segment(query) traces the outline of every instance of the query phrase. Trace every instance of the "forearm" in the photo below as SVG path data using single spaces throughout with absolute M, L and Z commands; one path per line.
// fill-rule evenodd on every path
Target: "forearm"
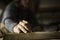
M 11 32 L 13 32 L 13 28 L 17 23 L 13 21 L 10 19 L 6 19 L 5 22 L 5 27 Z

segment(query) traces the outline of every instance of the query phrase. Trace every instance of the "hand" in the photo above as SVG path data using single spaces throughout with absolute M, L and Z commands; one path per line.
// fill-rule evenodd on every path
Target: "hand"
M 28 22 L 24 20 L 22 21 L 20 21 L 19 24 L 14 27 L 13 30 L 15 33 L 20 33 L 21 31 L 25 33 L 30 32 L 31 32 L 31 28 Z

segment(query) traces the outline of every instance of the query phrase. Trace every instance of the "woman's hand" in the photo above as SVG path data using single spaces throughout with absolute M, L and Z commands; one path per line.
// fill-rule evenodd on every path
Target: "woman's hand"
M 31 32 L 31 28 L 28 22 L 24 20 L 23 20 L 21 21 L 20 21 L 18 25 L 16 25 L 13 29 L 14 32 L 19 34 L 19 32 L 20 34 L 22 30 L 23 33 Z

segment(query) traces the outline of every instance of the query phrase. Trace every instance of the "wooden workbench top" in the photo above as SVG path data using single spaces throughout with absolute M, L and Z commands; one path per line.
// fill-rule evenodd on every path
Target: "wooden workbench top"
M 22 40 L 29 39 L 60 39 L 60 32 L 33 32 L 31 33 L 24 34 L 24 33 L 17 34 L 9 33 L 5 35 L 4 40 L 19 40 L 24 39 Z

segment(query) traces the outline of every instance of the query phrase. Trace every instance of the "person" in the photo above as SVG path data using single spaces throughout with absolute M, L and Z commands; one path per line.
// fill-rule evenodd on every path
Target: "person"
M 34 26 L 37 26 L 38 22 L 37 23 L 36 19 L 34 15 L 34 13 L 30 8 L 31 0 L 18 0 L 15 2 L 13 2 L 8 5 L 5 10 L 4 13 L 2 21 L 3 24 L 4 22 L 5 27 L 11 32 L 17 33 L 24 32 L 22 33 L 32 32 L 32 29 Z M 31 27 L 32 27 L 32 28 L 31 28 Z
M 4 12 L 3 19 L 2 19 L 2 23 L 4 23 L 5 24 L 5 26 L 10 32 L 19 33 L 23 32 L 23 33 L 28 33 L 28 32 L 44 31 L 45 32 L 45 31 L 51 32 L 51 31 L 59 31 L 60 27 L 59 28 L 60 20 L 59 19 L 55 19 L 56 17 L 52 19 L 49 19 L 51 14 L 53 13 L 50 14 L 50 11 L 48 13 L 46 12 L 46 13 L 39 13 L 39 10 L 37 11 L 37 9 L 34 8 L 34 11 L 32 10 L 32 8 L 31 8 L 31 0 L 16 0 L 16 2 L 13 2 L 8 5 Z M 35 3 L 35 8 L 37 6 L 37 4 Z M 55 14 L 52 15 L 51 17 L 53 17 Z M 46 21 L 46 17 L 48 18 Z M 39 9 L 39 8 L 37 7 Z M 37 15 L 35 16 L 35 15 Z M 39 17 L 37 18 L 37 17 Z M 34 0 L 35 1 L 35 0 Z M 39 5 L 39 4 L 38 5 Z M 50 15 L 49 14 L 50 14 Z M 47 16 L 46 16 L 47 15 Z

